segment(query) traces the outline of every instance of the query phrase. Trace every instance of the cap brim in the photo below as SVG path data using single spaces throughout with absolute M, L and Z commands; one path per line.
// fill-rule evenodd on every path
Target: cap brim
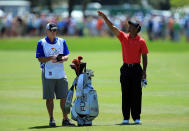
M 52 27 L 51 30 L 57 30 L 57 27 Z
M 139 26 L 139 23 L 134 22 L 130 21 L 128 21 L 129 24 L 134 26 L 137 27 Z

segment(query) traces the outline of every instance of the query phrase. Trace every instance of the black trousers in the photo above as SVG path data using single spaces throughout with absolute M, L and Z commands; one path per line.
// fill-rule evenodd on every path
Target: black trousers
M 133 66 L 129 66 L 125 64 L 124 63 L 120 70 L 121 76 L 120 74 L 120 78 L 122 93 L 122 111 L 124 119 L 125 120 L 129 120 L 130 116 L 130 111 L 132 116 L 133 120 L 139 119 L 140 120 L 141 109 L 142 95 L 141 81 L 142 77 L 142 69 L 140 65 L 141 64 L 137 64 Z

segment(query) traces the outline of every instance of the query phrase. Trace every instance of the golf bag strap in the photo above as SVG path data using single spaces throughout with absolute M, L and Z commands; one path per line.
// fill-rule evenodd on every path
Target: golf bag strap
M 71 89 L 72 87 L 73 89 L 73 91 L 75 86 L 75 90 L 76 89 L 78 77 L 76 77 L 73 82 L 72 85 Z

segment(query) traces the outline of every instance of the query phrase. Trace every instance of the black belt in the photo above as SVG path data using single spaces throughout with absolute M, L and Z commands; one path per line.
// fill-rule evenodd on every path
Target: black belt
M 127 67 L 132 67 L 140 65 L 140 63 L 129 64 L 125 63 L 123 65 Z

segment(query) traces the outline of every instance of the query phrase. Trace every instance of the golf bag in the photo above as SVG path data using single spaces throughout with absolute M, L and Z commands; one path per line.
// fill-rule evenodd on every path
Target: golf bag
M 80 126 L 88 126 L 92 125 L 92 120 L 93 120 L 97 117 L 99 112 L 98 103 L 97 94 L 92 85 L 91 81 L 91 77 L 94 76 L 92 70 L 86 70 L 85 68 L 85 71 L 81 73 L 76 73 L 77 75 L 72 85 L 72 86 L 68 92 L 65 104 L 65 111 L 66 113 L 70 113 L 70 108 L 71 110 L 71 118 L 76 121 L 77 121 L 79 127 Z M 76 97 L 73 103 L 73 107 L 72 105 L 72 101 L 74 92 L 74 87 L 76 87 Z M 86 67 L 86 62 L 85 65 Z

